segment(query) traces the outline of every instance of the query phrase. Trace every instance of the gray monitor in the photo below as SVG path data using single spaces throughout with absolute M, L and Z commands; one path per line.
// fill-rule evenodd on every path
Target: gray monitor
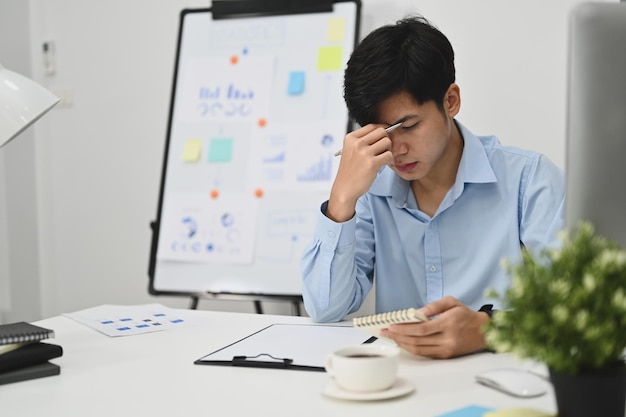
M 615 3 L 584 3 L 575 7 L 570 15 L 569 31 L 566 163 L 567 189 L 565 213 L 566 227 L 572 229 L 579 220 L 589 220 L 599 232 L 626 247 L 626 2 Z

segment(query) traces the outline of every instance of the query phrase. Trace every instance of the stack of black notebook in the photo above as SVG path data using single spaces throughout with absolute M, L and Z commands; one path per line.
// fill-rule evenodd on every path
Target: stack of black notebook
M 54 344 L 43 342 L 44 339 L 54 338 L 55 331 L 24 322 L 13 323 L 0 325 L 0 385 L 15 382 L 56 375 L 60 375 L 60 367 L 48 361 L 62 356 L 62 347 Z

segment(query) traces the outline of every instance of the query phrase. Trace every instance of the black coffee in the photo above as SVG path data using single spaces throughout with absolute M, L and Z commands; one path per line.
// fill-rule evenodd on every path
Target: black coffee
M 383 357 L 383 355 L 375 354 L 350 354 L 345 356 L 353 358 L 372 358 Z

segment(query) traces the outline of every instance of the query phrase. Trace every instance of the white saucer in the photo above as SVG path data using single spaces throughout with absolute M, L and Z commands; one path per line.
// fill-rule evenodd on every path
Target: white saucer
M 406 395 L 414 391 L 415 387 L 410 382 L 400 378 L 388 389 L 381 391 L 361 393 L 362 392 L 353 392 L 344 390 L 338 386 L 335 380 L 332 377 L 328 382 L 323 392 L 327 396 L 338 399 L 364 401 L 374 401 L 394 398 Z

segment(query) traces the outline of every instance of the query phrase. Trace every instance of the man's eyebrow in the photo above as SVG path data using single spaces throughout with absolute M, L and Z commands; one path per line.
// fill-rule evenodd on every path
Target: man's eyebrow
M 399 123 L 403 123 L 411 119 L 419 117 L 418 115 L 406 115 L 401 118 L 390 124 L 390 126 L 392 126 Z

